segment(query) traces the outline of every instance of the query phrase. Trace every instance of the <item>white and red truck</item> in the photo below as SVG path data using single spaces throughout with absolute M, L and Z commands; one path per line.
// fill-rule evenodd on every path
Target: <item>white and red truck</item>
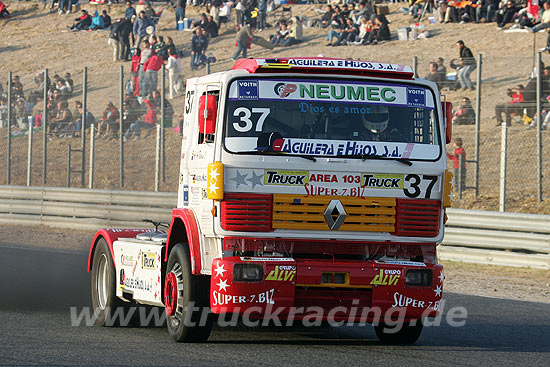
M 411 67 L 393 64 L 328 58 L 283 58 L 275 59 L 240 59 L 231 70 L 187 80 L 177 207 L 173 209 L 171 223 L 166 233 L 141 229 L 104 229 L 97 232 L 90 249 L 88 269 L 92 274 L 92 304 L 99 312 L 98 324 L 104 324 L 114 308 L 137 304 L 165 307 L 169 334 L 177 341 L 205 341 L 209 338 L 213 315 L 236 314 L 254 319 L 276 316 L 283 320 L 301 320 L 315 316 L 325 320 L 374 323 L 377 336 L 384 342 L 413 343 L 420 337 L 424 317 L 438 315 L 443 285 L 443 269 L 437 260 L 437 247 L 443 239 L 446 206 L 450 205 L 452 175 L 447 171 L 446 144 L 451 141 L 451 104 L 443 100 L 434 82 L 414 78 Z M 397 315 L 390 312 L 400 308 L 399 331 L 384 328 Z M 366 313 L 357 310 L 376 310 L 386 317 L 378 320 L 376 312 Z

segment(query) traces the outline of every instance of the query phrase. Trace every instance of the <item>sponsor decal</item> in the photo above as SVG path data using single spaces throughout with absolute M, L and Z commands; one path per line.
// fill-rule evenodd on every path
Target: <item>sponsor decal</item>
M 152 281 L 146 281 L 138 278 L 134 278 L 126 277 L 124 283 L 124 287 L 130 289 L 140 290 L 145 291 L 151 291 L 152 289 Z
M 186 206 L 189 204 L 189 187 L 188 185 L 184 185 L 183 188 L 183 205 Z
M 355 69 L 396 71 L 405 71 L 406 66 L 394 64 L 371 62 L 356 60 L 341 60 L 319 59 L 288 59 L 288 65 L 300 67 L 321 68 Z
M 213 297 L 213 302 L 212 306 L 216 306 L 232 304 L 256 303 L 261 304 L 274 304 L 273 298 L 274 292 L 274 288 L 269 290 L 256 294 L 234 296 L 234 295 L 223 294 L 219 292 L 214 290 L 212 293 Z
M 400 292 L 395 292 L 393 296 L 394 300 L 392 307 L 402 307 L 425 308 L 430 308 L 434 310 L 438 309 L 440 305 L 440 301 L 433 302 L 431 301 L 424 301 L 415 299 L 399 293 Z
M 145 269 L 152 269 L 154 270 L 156 268 L 155 263 L 156 254 L 149 252 L 143 252 L 142 255 L 142 268 Z
M 410 107 L 417 107 L 424 108 L 426 105 L 426 90 L 421 88 L 415 88 L 407 87 L 407 106 Z
M 121 255 L 121 264 L 124 266 L 133 266 L 135 261 L 133 256 L 131 255 Z
M 265 170 L 264 179 L 264 185 L 274 185 L 297 186 L 302 186 L 308 183 L 309 175 L 309 171 L 298 171 L 276 170 Z
M 202 151 L 193 151 L 191 154 L 191 160 L 201 160 L 206 158 L 206 152 Z
M 315 141 L 304 139 L 280 139 L 283 140 L 281 147 L 278 151 L 295 154 L 322 155 L 334 156 L 351 155 L 375 155 L 385 157 L 399 158 L 402 154 L 400 149 L 400 145 L 395 144 L 387 145 L 389 144 L 354 141 L 332 141 L 328 140 L 322 141 Z
M 296 267 L 288 265 L 277 265 L 274 269 L 270 271 L 265 280 L 282 281 L 293 281 L 296 276 Z
M 417 262 L 402 260 L 382 260 L 384 261 L 379 260 L 375 260 L 375 263 L 385 264 L 398 265 L 409 266 L 426 267 L 426 263 Z
M 240 260 L 243 261 L 253 261 L 274 262 L 283 262 L 294 261 L 294 259 L 292 258 L 281 258 L 259 257 L 240 257 Z
M 297 86 L 296 84 L 286 83 L 276 83 L 274 87 L 274 91 L 280 98 L 284 98 L 288 96 L 297 90 Z
M 389 174 L 367 173 L 361 173 L 361 187 L 372 189 L 403 189 L 404 179 L 404 174 Z
M 381 269 L 379 273 L 373 279 L 370 283 L 372 285 L 386 285 L 390 286 L 395 285 L 399 282 L 401 275 L 401 270 L 397 269 L 389 269 L 383 270 Z
M 238 100 L 257 100 L 259 95 L 259 85 L 257 80 L 240 80 L 237 82 L 238 88 Z
M 207 180 L 207 175 L 205 174 L 193 174 L 192 173 L 191 178 L 194 185 L 196 182 L 206 182 Z

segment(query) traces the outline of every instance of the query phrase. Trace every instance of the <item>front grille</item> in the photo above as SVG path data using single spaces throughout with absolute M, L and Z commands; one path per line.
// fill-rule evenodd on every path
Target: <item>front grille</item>
M 329 226 L 326 221 L 324 215 L 326 209 L 331 200 L 339 200 L 345 209 L 346 215 L 345 220 L 338 230 L 343 231 L 395 232 L 396 198 L 381 198 L 373 197 L 367 198 L 324 196 L 313 196 L 282 194 L 273 194 L 273 228 L 280 229 L 315 230 L 330 230 Z
M 441 200 L 435 200 L 401 199 L 397 199 L 397 222 L 396 229 L 394 234 L 400 236 L 409 236 L 432 237 L 436 236 L 439 228 L 441 211 Z
M 225 193 L 224 199 L 221 203 L 221 225 L 223 229 L 234 231 L 249 231 L 256 232 L 260 231 L 264 232 L 268 231 L 272 231 L 271 223 L 272 219 L 272 194 L 230 193 Z

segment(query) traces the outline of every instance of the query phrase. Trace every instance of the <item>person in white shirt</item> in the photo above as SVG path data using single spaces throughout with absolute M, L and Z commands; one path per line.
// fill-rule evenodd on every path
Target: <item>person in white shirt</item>
M 533 27 L 527 29 L 531 32 L 537 32 L 539 31 L 550 27 L 550 4 L 547 0 L 543 5 L 544 7 L 544 11 L 541 17 L 541 22 Z
M 172 49 L 168 49 L 168 53 L 169 57 L 167 61 L 166 68 L 168 69 L 169 89 L 169 100 L 180 95 L 181 87 L 182 75 L 181 77 L 182 68 L 181 61 L 178 57 L 176 53 Z

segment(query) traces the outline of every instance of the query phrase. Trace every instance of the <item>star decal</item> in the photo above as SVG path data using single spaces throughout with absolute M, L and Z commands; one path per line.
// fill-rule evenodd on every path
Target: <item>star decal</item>
M 236 188 L 237 188 L 241 185 L 247 185 L 246 182 L 247 175 L 245 174 L 243 175 L 242 176 L 238 170 L 236 172 L 236 176 L 231 179 L 232 182 L 233 180 L 236 184 Z
M 228 270 L 224 269 L 224 264 L 217 264 L 217 269 L 216 267 L 215 271 L 217 274 L 217 276 L 223 277 L 223 273 Z
M 217 185 L 215 184 L 217 183 L 212 182 L 212 184 L 211 182 L 208 188 L 209 190 L 212 194 L 216 194 L 216 193 L 218 189 Z
M 213 178 L 215 182 L 217 178 L 220 174 L 219 172 L 218 174 L 217 167 L 216 169 L 212 169 L 210 172 L 210 174 L 211 178 Z
M 220 280 L 220 282 L 216 284 L 219 286 L 219 290 L 220 292 L 223 288 L 223 291 L 226 291 L 226 288 L 230 286 L 227 284 L 227 280 Z
M 440 283 L 443 283 L 444 278 L 444 274 L 442 270 L 442 273 L 441 271 L 438 277 L 440 281 Z
M 254 189 L 256 185 L 260 186 L 263 186 L 263 182 L 262 181 L 263 177 L 262 173 L 261 175 L 256 175 L 254 171 L 252 173 L 252 177 L 247 179 L 248 182 L 252 185 L 252 189 Z
M 440 297 L 442 292 L 442 289 L 440 285 L 439 285 L 435 288 L 437 289 L 432 290 L 434 291 L 436 296 Z

